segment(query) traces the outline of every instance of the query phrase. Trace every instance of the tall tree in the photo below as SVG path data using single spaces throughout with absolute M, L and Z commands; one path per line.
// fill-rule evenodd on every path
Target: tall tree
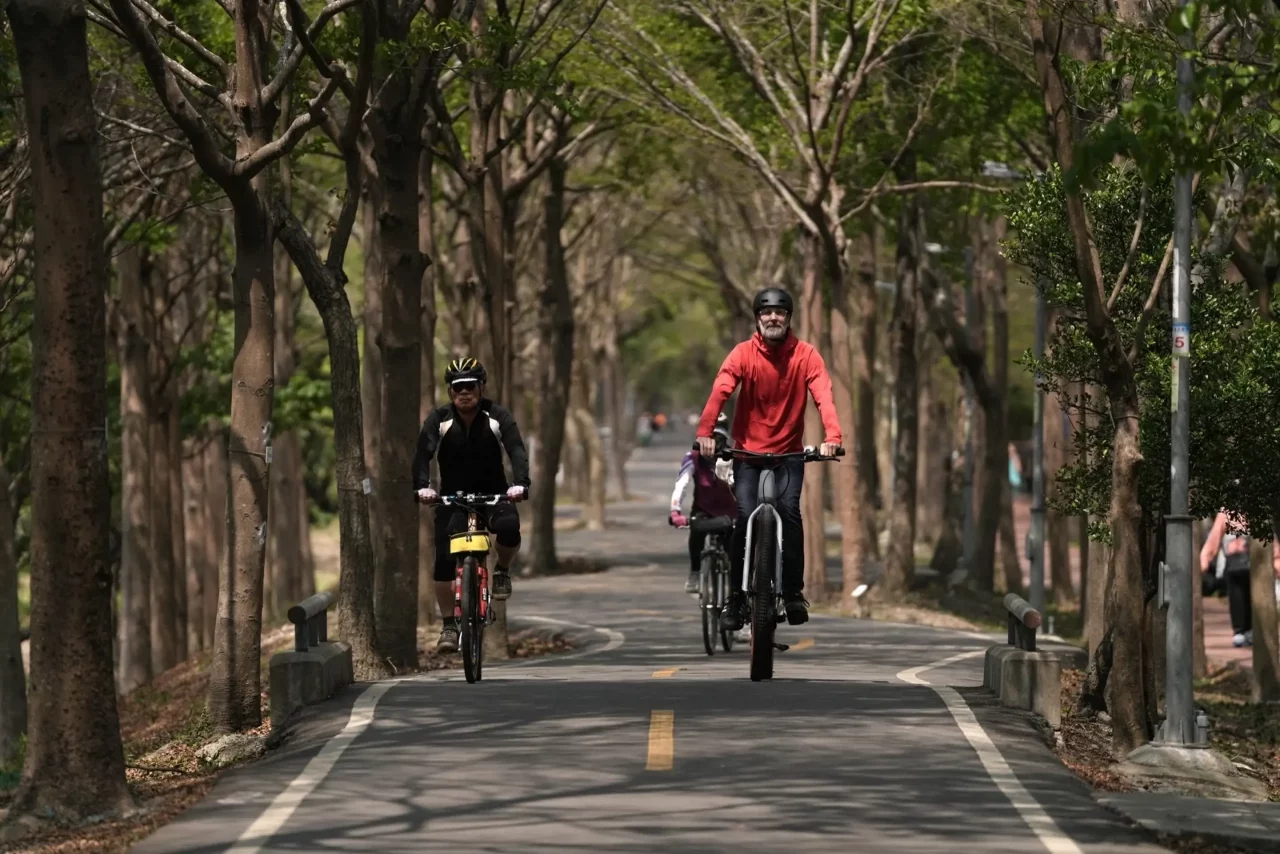
M 220 574 L 209 709 L 216 730 L 226 732 L 257 726 L 261 720 L 261 621 L 269 488 L 269 458 L 274 400 L 274 267 L 272 222 L 267 209 L 269 167 L 290 152 L 319 121 L 340 80 L 335 74 L 279 137 L 274 136 L 282 98 L 303 60 L 301 45 L 286 45 L 276 74 L 269 67 L 275 55 L 273 5 L 250 0 L 219 8 L 230 14 L 236 55 L 230 62 L 203 45 L 200 40 L 142 0 L 111 0 L 115 26 L 137 51 L 160 102 L 189 143 L 199 168 L 226 193 L 234 215 L 235 267 L 233 280 L 235 331 L 229 442 L 230 502 L 228 517 L 228 559 Z M 224 106 L 232 119 L 235 156 L 226 153 L 216 127 L 188 97 L 188 91 Z M 223 89 L 213 85 L 172 56 L 167 56 L 151 27 L 153 23 L 177 45 L 222 77 Z M 309 34 L 313 39 L 345 5 L 338 0 L 321 11 Z
M 26 683 L 21 646 L 18 594 L 18 577 L 14 538 L 15 521 L 10 494 L 10 477 L 0 463 L 0 765 L 9 766 L 20 757 L 21 741 L 26 732 L 27 722 L 27 702 Z
M 151 585 L 153 573 L 151 519 L 150 466 L 148 427 L 151 417 L 151 398 L 150 335 L 146 327 L 149 315 L 143 283 L 143 246 L 131 245 L 121 252 L 117 266 L 119 287 L 120 391 L 122 439 L 121 549 L 118 688 L 123 695 L 152 679 L 151 630 Z
M 110 497 L 107 442 L 106 297 L 108 274 L 96 114 L 88 58 L 85 7 L 74 0 L 17 0 L 7 5 L 22 79 L 26 122 L 32 135 L 31 160 L 36 288 L 32 352 L 31 650 L 32 673 L 28 743 L 22 779 L 7 820 L 74 820 L 130 808 L 112 672 L 112 585 L 109 558 Z

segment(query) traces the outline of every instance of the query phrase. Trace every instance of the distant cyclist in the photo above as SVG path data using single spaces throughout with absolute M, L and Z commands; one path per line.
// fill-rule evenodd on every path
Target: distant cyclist
M 451 360 L 444 375 L 451 403 L 431 411 L 422 427 L 413 466 L 414 487 L 419 501 L 432 504 L 440 495 L 430 486 L 430 462 L 435 457 L 440 468 L 440 493 L 505 494 L 512 502 L 526 499 L 530 484 L 528 455 L 512 412 L 483 396 L 487 373 L 474 357 Z M 464 531 L 468 512 L 460 508 L 439 508 L 436 514 L 434 579 L 436 598 L 444 624 L 436 651 L 449 654 L 458 650 L 459 630 L 454 617 L 453 583 L 456 567 L 449 550 L 449 534 Z M 510 566 L 517 554 L 521 541 L 519 514 L 511 504 L 499 504 L 487 509 L 487 527 L 496 539 L 497 558 L 493 574 L 491 592 L 495 600 L 506 600 L 511 594 Z M 503 449 L 510 459 L 514 484 L 508 484 L 503 463 Z
M 691 482 L 694 488 L 691 516 L 726 517 L 736 518 L 738 514 L 737 502 L 733 489 L 732 464 L 724 461 L 712 461 L 691 450 L 684 456 L 672 496 L 669 520 L 673 526 L 681 527 L 689 524 L 689 518 L 682 514 L 683 499 Z M 706 533 L 691 530 L 689 537 L 690 573 L 684 591 L 693 595 L 698 592 L 701 556 L 707 537 Z M 730 444 L 727 417 L 722 414 L 717 420 L 717 424 L 713 431 L 717 452 Z
M 834 456 L 843 440 L 834 405 L 830 377 L 818 350 L 792 335 L 793 299 L 783 288 L 771 287 L 758 292 L 752 304 L 757 328 L 752 338 L 737 345 L 722 364 L 701 417 L 697 435 L 701 454 L 712 457 L 716 452 L 714 428 L 725 402 L 740 387 L 731 436 L 743 450 L 758 453 L 793 453 L 803 450 L 804 416 L 808 396 L 812 396 L 822 420 L 826 438 L 818 451 L 825 456 Z M 783 550 L 782 591 L 788 623 L 797 624 L 808 620 L 807 603 L 803 596 L 804 572 L 804 544 L 800 502 L 804 465 L 798 458 L 778 467 L 778 509 L 782 522 Z M 760 468 L 739 459 L 733 466 L 739 518 L 733 536 L 731 593 L 721 615 L 723 629 L 740 629 L 746 620 L 746 602 L 741 589 L 745 555 L 746 519 L 758 505 Z

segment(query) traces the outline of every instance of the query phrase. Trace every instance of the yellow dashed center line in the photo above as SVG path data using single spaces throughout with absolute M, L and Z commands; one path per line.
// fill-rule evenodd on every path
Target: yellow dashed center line
M 673 734 L 674 711 L 666 710 L 653 710 L 651 713 L 646 770 L 655 771 L 672 770 L 674 749 Z
M 790 647 L 790 651 L 799 651 L 808 649 L 814 646 L 814 638 L 804 638 L 799 641 Z
M 677 672 L 684 669 L 683 667 L 674 667 L 672 668 L 662 669 L 653 672 L 652 677 L 655 678 L 670 678 Z

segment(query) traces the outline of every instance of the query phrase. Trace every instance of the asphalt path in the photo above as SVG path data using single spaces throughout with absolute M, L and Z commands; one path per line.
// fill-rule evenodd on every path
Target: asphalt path
M 777 656 L 774 681 L 750 683 L 745 644 L 710 658 L 703 652 L 695 600 L 683 593 L 685 556 L 683 536 L 666 525 L 664 509 L 684 442 L 672 438 L 637 453 L 628 473 L 639 500 L 612 506 L 606 532 L 567 531 L 560 539 L 563 552 L 607 556 L 613 568 L 598 574 L 515 580 L 512 621 L 560 627 L 575 643 L 573 653 L 487 667 L 483 682 L 468 686 L 459 672 L 439 672 L 353 688 L 308 712 L 287 744 L 267 759 L 226 773 L 208 797 L 133 849 L 142 852 L 428 851 L 627 852 L 1031 852 L 1123 854 L 1164 851 L 1094 801 L 1087 787 L 1056 762 L 1027 715 L 999 707 L 982 689 L 982 651 L 994 640 L 976 633 L 818 616 L 801 627 L 780 626 L 779 639 L 793 648 Z

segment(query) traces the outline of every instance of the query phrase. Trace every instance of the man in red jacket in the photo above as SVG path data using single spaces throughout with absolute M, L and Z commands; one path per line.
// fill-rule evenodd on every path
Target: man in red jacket
M 731 432 L 735 443 L 744 450 L 757 453 L 793 453 L 803 450 L 804 414 L 808 395 L 812 395 L 822 420 L 825 437 L 819 453 L 834 457 L 843 440 L 833 401 L 830 376 L 818 351 L 810 344 L 798 340 L 789 329 L 794 306 L 791 296 L 782 288 L 770 287 L 759 292 L 752 303 L 758 329 L 752 338 L 735 346 L 721 366 L 696 432 L 701 453 L 707 457 L 715 454 L 714 426 L 724 404 L 735 390 L 741 388 Z M 782 521 L 783 549 L 783 596 L 788 623 L 795 625 L 808 620 L 807 603 L 803 598 L 804 544 L 800 502 L 804 466 L 798 458 L 777 467 L 778 508 Z M 735 632 L 746 620 L 745 600 L 740 590 L 745 557 L 746 520 L 758 505 L 757 493 L 761 469 L 743 461 L 735 461 L 734 481 L 739 513 L 732 544 L 732 593 L 722 612 L 722 627 Z

